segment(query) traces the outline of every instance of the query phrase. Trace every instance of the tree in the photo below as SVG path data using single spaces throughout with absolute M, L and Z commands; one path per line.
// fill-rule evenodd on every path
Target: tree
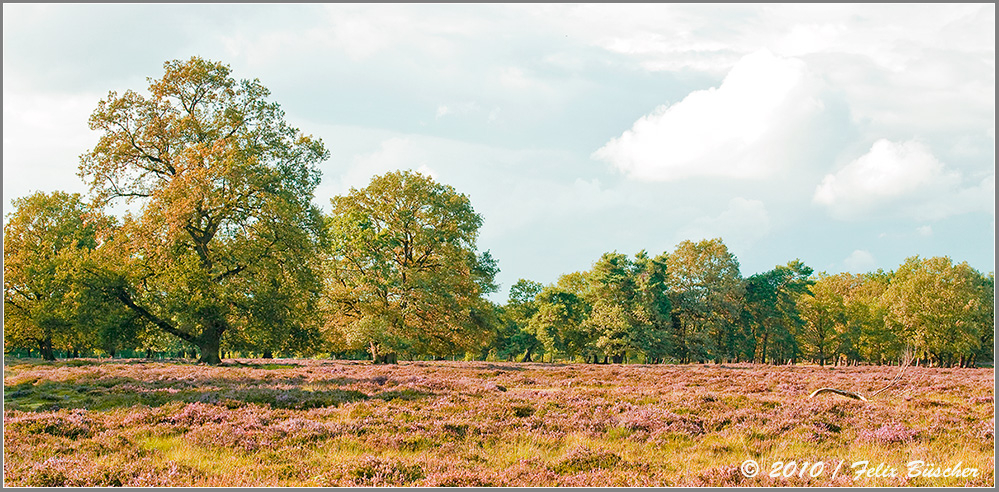
M 879 270 L 857 275 L 843 273 L 836 276 L 836 286 L 843 295 L 846 320 L 846 324 L 838 336 L 838 352 L 849 361 L 855 362 L 865 360 L 880 364 L 889 363 L 906 349 L 906 341 L 886 323 L 889 313 L 885 301 L 885 293 L 892 281 L 894 273 Z
M 744 287 L 737 260 L 720 238 L 697 242 L 685 241 L 677 245 L 673 253 L 666 255 L 667 280 L 672 308 L 672 343 L 675 357 L 683 362 L 711 360 L 720 361 L 735 356 L 734 328 L 740 319 Z
M 81 287 L 77 270 L 81 255 L 99 245 L 97 229 L 110 220 L 83 202 L 80 195 L 57 191 L 49 194 L 39 192 L 13 201 L 14 211 L 8 215 L 8 222 L 4 228 L 4 335 L 5 349 L 31 344 L 37 347 L 45 360 L 54 360 L 53 345 L 78 346 L 92 337 L 80 332 L 93 326 L 79 323 Z
M 808 278 L 812 273 L 812 269 L 806 266 L 799 260 L 794 260 L 784 266 L 778 265 L 772 270 L 751 276 L 746 282 L 745 301 L 746 310 L 753 327 L 753 333 L 748 342 L 754 347 L 755 360 L 777 362 L 796 361 L 800 353 L 798 340 L 802 339 L 806 324 L 802 318 L 799 308 L 799 300 L 808 293 L 812 281 Z
M 637 343 L 650 362 L 664 362 L 672 350 L 669 340 L 669 331 L 672 325 L 671 314 L 672 309 L 667 282 L 666 255 L 662 254 L 650 259 L 644 250 L 635 255 L 635 304 L 633 310 L 635 317 L 643 327 L 637 335 Z
M 592 340 L 590 350 L 611 359 L 616 363 L 622 362 L 628 353 L 644 353 L 647 357 L 659 360 L 666 356 L 670 305 L 665 284 L 665 266 L 664 257 L 651 258 L 641 250 L 633 260 L 620 253 L 604 253 L 587 275 L 588 286 L 584 296 L 592 308 L 583 325 Z
M 550 285 L 542 290 L 535 298 L 537 311 L 529 321 L 528 328 L 541 343 L 547 353 L 553 357 L 560 353 L 565 353 L 571 356 L 588 347 L 591 335 L 583 324 L 588 315 L 589 307 L 581 296 L 556 285 Z
M 353 348 L 367 346 L 375 362 L 391 361 L 399 352 L 426 353 L 442 356 L 464 352 L 480 345 L 494 328 L 484 325 L 482 315 L 491 308 L 482 296 L 495 290 L 493 279 L 498 269 L 489 252 L 476 253 L 476 239 L 482 219 L 473 209 L 467 196 L 416 172 L 397 171 L 373 178 L 368 187 L 333 198 L 329 230 L 332 246 L 328 266 L 328 300 L 334 332 L 342 334 Z
M 127 216 L 103 262 L 92 265 L 91 272 L 107 293 L 157 328 L 199 348 L 202 363 L 218 364 L 223 335 L 260 317 L 252 301 L 267 294 L 274 280 L 292 283 L 297 293 L 273 298 L 273 309 L 319 287 L 313 266 L 322 227 L 321 212 L 310 203 L 320 175 L 315 165 L 329 156 L 321 141 L 302 134 L 288 125 L 278 104 L 267 100 L 270 92 L 257 80 L 234 80 L 227 65 L 195 57 L 165 63 L 163 78 L 150 80 L 148 97 L 130 90 L 121 95 L 111 91 L 90 117 L 90 128 L 102 133 L 95 148 L 81 156 L 80 174 L 89 184 L 95 200 L 99 203 L 121 198 L 142 205 L 138 216 Z
M 962 358 L 971 356 L 978 348 L 981 338 L 979 327 L 980 314 L 984 308 L 981 304 L 982 275 L 965 263 L 955 265 L 949 257 L 937 257 L 922 259 L 915 255 L 907 259 L 896 272 L 884 295 L 890 314 L 888 319 L 892 326 L 928 360 L 939 365 L 950 365 Z
M 592 347 L 586 347 L 606 357 L 611 357 L 616 364 L 623 360 L 625 352 L 630 349 L 637 350 L 638 332 L 641 328 L 639 321 L 634 317 L 635 291 L 634 265 L 626 255 L 615 252 L 602 254 L 587 275 L 588 284 L 585 296 L 588 302 L 592 307 L 583 325 L 592 340 Z M 589 345 L 584 342 L 584 347 Z
M 529 362 L 533 353 L 538 349 L 540 343 L 536 336 L 527 328 L 531 319 L 538 310 L 534 299 L 545 287 L 540 283 L 520 278 L 510 289 L 507 303 L 503 309 L 504 329 L 496 342 L 497 354 L 501 359 L 513 360 L 514 357 L 521 356 L 523 362 Z
M 801 343 L 805 353 L 822 366 L 831 358 L 835 351 L 837 335 L 837 328 L 846 325 L 846 313 L 843 296 L 835 287 L 834 280 L 824 272 L 817 275 L 810 290 L 810 294 L 802 297 L 798 305 L 805 323 L 805 331 Z
M 994 296 L 995 292 L 994 271 L 984 275 L 980 275 L 978 286 L 979 297 L 978 308 L 974 321 L 979 335 L 979 348 L 973 352 L 969 358 L 964 361 L 964 365 L 973 367 L 979 362 L 994 364 L 994 343 L 995 329 Z

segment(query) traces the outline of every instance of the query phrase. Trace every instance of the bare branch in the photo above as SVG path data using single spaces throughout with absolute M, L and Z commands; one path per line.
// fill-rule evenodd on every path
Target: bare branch
M 818 389 L 811 393 L 808 398 L 813 398 L 818 395 L 825 393 L 831 393 L 863 401 L 869 401 L 879 394 L 893 387 L 901 381 L 907 367 L 912 363 L 914 356 L 911 346 L 907 345 L 902 354 L 899 370 L 890 382 L 885 386 L 871 394 L 870 399 L 858 393 L 827 387 Z

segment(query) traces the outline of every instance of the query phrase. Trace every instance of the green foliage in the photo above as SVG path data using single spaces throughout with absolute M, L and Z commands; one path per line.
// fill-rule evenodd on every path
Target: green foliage
M 93 283 L 101 283 L 103 290 L 159 329 L 199 347 L 202 362 L 218 363 L 222 336 L 233 330 L 269 330 L 271 341 L 287 339 L 307 321 L 287 313 L 309 307 L 318 293 L 318 279 L 312 267 L 321 233 L 321 213 L 310 202 L 320 176 L 315 164 L 329 157 L 322 143 L 287 125 L 278 104 L 266 100 L 270 92 L 256 80 L 234 80 L 227 65 L 196 58 L 166 62 L 163 78 L 150 81 L 148 98 L 136 92 L 109 93 L 90 117 L 90 127 L 102 134 L 95 148 L 81 156 L 80 175 L 89 183 L 94 199 L 100 203 L 114 199 L 139 200 L 143 205 L 139 216 L 127 216 L 121 227 L 108 232 L 115 239 L 92 266 Z M 261 319 L 260 302 L 275 310 Z
M 954 264 L 949 257 L 926 258 L 910 257 L 895 273 L 884 293 L 884 303 L 890 314 L 887 319 L 891 327 L 920 352 L 941 363 L 949 364 L 957 357 L 971 354 L 978 348 L 985 330 L 994 330 L 994 326 L 981 323 L 992 307 L 983 305 L 989 298 L 981 289 L 990 283 L 966 263 Z
M 807 325 L 801 315 L 798 301 L 809 292 L 811 269 L 797 259 L 784 266 L 779 265 L 772 270 L 750 277 L 746 282 L 745 293 L 747 317 L 752 328 L 751 346 L 755 349 L 748 355 L 754 360 L 784 362 L 789 360 L 796 361 L 800 354 L 799 342 L 808 336 Z
M 821 272 L 815 279 L 810 291 L 810 295 L 803 296 L 799 301 L 799 305 L 805 325 L 805 329 L 800 344 L 804 354 L 822 365 L 831 359 L 836 352 L 839 341 L 842 337 L 843 328 L 846 324 L 847 316 L 844 300 L 844 295 L 836 289 L 836 278 Z
M 595 264 L 587 276 L 588 288 L 585 296 L 592 308 L 584 326 L 594 339 L 595 356 L 611 357 L 615 362 L 621 362 L 628 353 L 642 353 L 652 360 L 662 360 L 669 352 L 668 337 L 671 306 L 665 282 L 665 257 L 649 258 L 643 250 L 637 254 L 634 261 L 619 253 L 605 253 Z
M 5 351 L 17 347 L 38 347 L 47 360 L 54 360 L 53 346 L 79 349 L 93 346 L 98 339 L 102 348 L 133 338 L 138 328 L 135 319 L 96 295 L 82 279 L 79 268 L 91 252 L 102 243 L 97 231 L 112 224 L 110 219 L 83 202 L 79 194 L 37 192 L 30 196 L 13 200 L 14 211 L 8 214 L 8 221 L 4 228 L 4 337 Z
M 535 300 L 537 310 L 528 323 L 528 329 L 541 343 L 545 352 L 551 355 L 565 353 L 572 357 L 587 346 L 589 334 L 582 324 L 587 315 L 588 307 L 582 298 L 578 295 L 555 286 L 548 286 L 538 293 Z
M 685 241 L 677 245 L 673 253 L 666 256 L 667 280 L 673 312 L 673 329 L 672 341 L 675 348 L 674 356 L 681 361 L 694 361 L 734 359 L 736 355 L 735 344 L 735 325 L 741 317 L 742 301 L 745 289 L 739 270 L 739 263 L 720 238 L 697 242 Z
M 494 344 L 495 356 L 501 360 L 513 360 L 519 357 L 523 360 L 530 360 L 532 355 L 540 346 L 540 342 L 528 326 L 531 319 L 537 311 L 535 298 L 545 286 L 540 283 L 520 278 L 510 289 L 508 301 L 505 306 L 497 307 L 497 313 L 499 317 L 499 326 Z
M 481 348 L 495 332 L 494 309 L 482 296 L 495 290 L 493 278 L 498 269 L 488 252 L 477 254 L 475 242 L 482 219 L 473 209 L 467 197 L 429 177 L 408 170 L 375 177 L 365 190 L 351 189 L 348 195 L 333 197 L 329 229 L 331 252 L 327 265 L 327 301 L 330 313 L 329 337 L 343 340 L 347 348 L 369 347 L 375 360 L 383 353 L 415 353 L 447 356 Z

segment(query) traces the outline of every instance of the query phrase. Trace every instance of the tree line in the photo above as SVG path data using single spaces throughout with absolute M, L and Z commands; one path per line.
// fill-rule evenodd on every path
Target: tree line
M 818 364 L 893 364 L 906 349 L 914 353 L 919 364 L 965 367 L 993 363 L 994 321 L 994 274 L 983 275 L 965 263 L 955 264 L 949 257 L 909 258 L 897 270 L 852 274 L 816 273 L 798 259 L 744 279 L 739 272 L 739 264 L 720 238 L 696 242 L 684 241 L 673 250 L 651 258 L 644 250 L 631 258 L 616 252 L 603 254 L 588 271 L 564 275 L 554 284 L 548 286 L 522 279 L 511 288 L 508 303 L 501 308 L 506 324 L 493 349 L 499 358 L 528 361 L 537 357 L 567 360 L 658 363 L 750 362 L 776 364 L 807 362 Z
M 316 166 L 330 156 L 322 141 L 288 125 L 281 110 L 258 80 L 235 80 L 228 65 L 196 57 L 164 63 L 164 76 L 151 81 L 146 92 L 109 93 L 89 118 L 90 128 L 101 134 L 96 146 L 80 157 L 79 175 L 89 187 L 88 195 L 41 192 L 15 199 L 4 228 L 4 352 L 31 350 L 52 361 L 60 348 L 68 354 L 172 353 L 216 365 L 225 355 L 369 357 L 378 364 L 405 358 L 462 358 L 529 361 L 646 362 L 889 363 L 905 345 L 915 348 L 926 363 L 960 366 L 992 362 L 994 276 L 944 258 L 910 258 L 894 272 L 819 275 L 797 260 L 745 279 L 722 240 L 687 241 L 660 255 L 605 253 L 586 271 L 563 275 L 552 286 L 522 279 L 511 288 L 506 304 L 491 303 L 485 296 L 496 291 L 497 260 L 475 246 L 482 219 L 465 195 L 418 172 L 398 171 L 375 177 L 368 186 L 331 199 L 329 214 L 311 203 L 321 176 Z M 130 211 L 118 218 L 107 210 L 124 200 Z

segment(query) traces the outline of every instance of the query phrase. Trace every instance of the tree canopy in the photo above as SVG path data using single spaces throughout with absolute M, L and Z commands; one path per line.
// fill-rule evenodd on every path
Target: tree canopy
M 81 296 L 76 270 L 84 251 L 96 248 L 98 244 L 97 230 L 107 218 L 92 211 L 79 194 L 70 194 L 56 191 L 50 194 L 39 192 L 13 201 L 14 211 L 8 214 L 8 221 L 4 227 L 4 336 L 5 348 L 27 344 L 36 346 L 46 360 L 54 360 L 53 343 L 70 346 L 80 334 Z
M 141 204 L 139 214 L 126 216 L 105 262 L 91 269 L 109 294 L 160 329 L 196 346 L 204 363 L 219 363 L 221 338 L 233 328 L 248 328 L 260 315 L 253 305 L 265 297 L 273 309 L 304 303 L 319 284 L 311 265 L 321 238 L 321 213 L 310 203 L 320 175 L 315 165 L 329 156 L 321 141 L 305 135 L 288 125 L 278 104 L 267 100 L 269 92 L 258 80 L 234 80 L 227 65 L 196 58 L 166 62 L 164 76 L 150 82 L 147 97 L 130 90 L 120 95 L 111 91 L 90 117 L 90 128 L 101 133 L 97 146 L 81 157 L 80 175 L 89 183 L 94 200 L 101 203 L 121 198 Z
M 375 177 L 365 189 L 352 189 L 346 196 L 333 197 L 328 236 L 332 246 L 326 269 L 332 325 L 350 348 L 367 347 L 378 362 L 401 352 L 434 354 L 441 357 L 458 353 L 479 345 L 491 329 L 482 324 L 491 308 L 483 296 L 495 290 L 493 278 L 498 268 L 488 252 L 477 253 L 476 238 L 483 219 L 473 209 L 468 197 L 417 172 L 398 171 Z

